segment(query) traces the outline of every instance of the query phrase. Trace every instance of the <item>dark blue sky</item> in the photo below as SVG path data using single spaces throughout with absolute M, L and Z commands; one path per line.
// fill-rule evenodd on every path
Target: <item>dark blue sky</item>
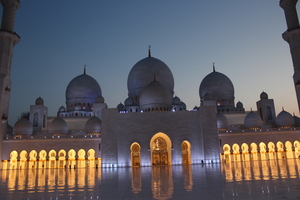
M 83 67 L 87 64 L 87 73 L 95 78 L 101 86 L 103 95 L 109 107 L 115 107 L 127 98 L 127 77 L 130 70 L 135 63 L 147 56 L 148 45 L 152 46 L 152 56 L 164 61 L 172 70 L 175 81 L 175 94 L 187 104 L 187 108 L 192 109 L 195 105 L 199 106 L 199 86 L 203 78 L 212 71 L 212 63 L 216 62 L 216 70 L 228 76 L 232 81 L 235 87 L 235 101 L 242 101 L 246 110 L 256 110 L 256 103 L 262 91 L 268 92 L 269 98 L 274 98 L 278 114 L 283 106 L 287 112 L 298 114 L 298 111 L 292 78 L 293 70 L 288 44 L 282 40 L 281 35 L 286 29 L 286 24 L 283 11 L 279 6 L 279 1 L 265 1 L 257 0 L 247 1 L 219 0 L 201 1 L 197 0 L 181 1 L 174 0 L 116 1 L 40 1 L 21 1 L 21 6 L 17 12 L 15 30 L 21 37 L 20 43 L 15 47 L 12 68 L 12 79 L 13 83 L 11 97 L 9 123 L 13 125 L 22 111 L 26 112 L 40 95 L 49 109 L 49 115 L 55 115 L 59 107 L 65 104 L 65 91 L 68 84 L 72 79 L 83 72 Z

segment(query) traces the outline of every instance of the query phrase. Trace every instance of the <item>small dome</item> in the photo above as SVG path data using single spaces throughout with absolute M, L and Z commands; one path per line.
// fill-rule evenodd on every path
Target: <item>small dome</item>
M 217 113 L 217 128 L 220 129 L 228 129 L 229 125 L 227 117 L 223 114 L 219 113 Z
M 196 106 L 192 109 L 194 110 L 198 110 L 200 108 Z
M 260 99 L 263 100 L 264 99 L 268 99 L 268 94 L 266 92 L 262 92 L 260 95 Z
M 64 106 L 62 106 L 59 108 L 59 112 L 65 112 L 66 110 Z
M 60 118 L 61 117 L 57 117 L 53 119 L 49 125 L 48 130 L 49 133 L 52 134 L 66 134 L 68 133 L 68 129 L 67 124 L 64 119 Z
M 19 120 L 15 123 L 15 124 L 13 128 L 13 134 L 16 135 L 32 135 L 33 131 L 33 127 L 31 123 L 27 119 L 23 118 Z
M 94 116 L 90 118 L 86 123 L 85 129 L 87 134 L 91 134 L 100 133 L 101 131 L 101 121 L 98 117 Z
M 95 102 L 96 103 L 104 103 L 105 101 L 104 97 L 102 96 L 98 96 Z
M 238 103 L 237 101 L 236 107 L 239 108 L 243 108 L 243 103 L 239 101 Z
M 175 96 L 172 101 L 172 104 L 175 105 L 179 105 L 181 102 L 180 98 L 176 96 Z
M 74 78 L 68 85 L 65 93 L 66 97 L 67 108 L 72 105 L 79 104 L 77 103 L 84 104 L 82 103 L 89 104 L 93 104 L 99 96 L 102 96 L 102 92 L 100 86 L 96 80 L 90 76 L 86 74 L 82 74 Z
M 132 106 L 134 103 L 132 99 L 133 98 L 128 97 L 125 101 L 125 103 L 124 101 L 125 106 Z
M 81 109 L 81 105 L 75 105 L 74 108 L 75 111 L 80 111 Z
M 172 106 L 172 95 L 168 89 L 168 88 L 164 86 L 164 85 L 157 81 L 154 81 L 148 85 L 143 91 L 140 96 L 139 103 L 140 101 L 140 106 L 141 110 L 147 110 L 147 109 L 159 111 L 157 110 L 167 110 L 167 111 L 171 110 Z
M 279 127 L 294 127 L 295 125 L 295 121 L 293 116 L 289 113 L 283 110 L 283 111 L 280 112 L 277 116 L 276 121 L 276 125 Z
M 248 113 L 244 120 L 244 125 L 246 128 L 253 129 L 258 129 L 262 127 L 262 120 L 260 116 L 255 112 L 252 111 Z
M 214 71 L 213 72 L 207 75 L 202 81 L 199 88 L 199 94 L 201 101 L 202 101 L 206 99 L 204 98 L 207 93 L 211 95 L 213 101 L 214 100 L 226 100 L 230 102 L 230 105 L 234 105 L 234 87 L 230 79 L 225 75 L 221 73 Z
M 35 105 L 44 105 L 44 100 L 40 97 L 38 97 L 35 102 Z
M 180 105 L 183 110 L 186 110 L 186 104 L 183 102 L 181 102 Z
M 119 111 L 124 111 L 124 105 L 121 103 L 119 103 L 117 107 L 118 111 L 121 112 Z
M 127 83 L 128 91 L 128 95 L 131 97 L 139 97 L 139 96 L 146 86 L 152 82 L 153 80 L 154 75 L 157 81 L 158 81 L 166 87 L 173 96 L 174 84 L 174 80 L 173 75 L 171 71 L 167 65 L 165 63 L 158 59 L 153 57 L 146 57 L 135 64 L 131 70 L 128 76 Z

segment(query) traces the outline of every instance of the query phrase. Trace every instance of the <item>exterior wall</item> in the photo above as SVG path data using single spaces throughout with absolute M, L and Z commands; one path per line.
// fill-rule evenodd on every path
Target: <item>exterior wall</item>
M 141 166 L 148 166 L 152 165 L 151 160 L 151 146 L 150 142 L 153 136 L 158 133 L 164 133 L 170 140 L 172 145 L 171 149 L 172 157 L 172 163 L 168 164 L 182 164 L 182 158 L 181 145 L 183 141 L 187 141 L 191 144 L 192 163 L 201 163 L 208 159 L 215 159 L 219 157 L 218 145 L 210 145 L 211 141 L 204 141 L 203 131 L 207 135 L 206 139 L 217 138 L 215 107 L 212 107 L 213 112 L 208 112 L 210 108 L 206 108 L 206 112 L 195 111 L 167 112 L 155 112 L 133 113 L 118 113 L 117 109 L 103 109 L 102 138 L 102 165 L 107 167 L 118 166 L 131 166 L 130 148 L 131 144 L 135 142 L 139 144 L 141 148 Z M 207 119 L 211 121 L 205 127 L 201 121 L 201 115 L 203 119 Z M 208 152 L 212 149 L 214 153 L 210 154 Z M 214 117 L 210 118 L 212 113 L 214 113 Z M 205 144 L 210 144 L 207 146 L 203 145 Z M 209 115 L 205 116 L 207 112 Z

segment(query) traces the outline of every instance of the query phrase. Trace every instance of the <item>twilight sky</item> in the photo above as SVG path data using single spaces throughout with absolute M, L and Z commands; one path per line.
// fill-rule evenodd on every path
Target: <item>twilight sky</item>
M 21 6 L 17 11 L 15 30 L 21 37 L 20 43 L 15 46 L 12 67 L 12 87 L 9 120 L 9 124 L 13 125 L 22 112 L 27 112 L 39 96 L 43 98 L 51 116 L 56 115 L 59 107 L 65 104 L 65 91 L 68 84 L 74 77 L 83 73 L 84 65 L 87 65 L 87 73 L 96 79 L 101 86 L 103 97 L 110 108 L 114 108 L 127 98 L 127 77 L 134 64 L 147 56 L 148 45 L 151 45 L 152 56 L 161 60 L 167 64 L 172 71 L 175 81 L 175 94 L 185 102 L 189 110 L 200 104 L 199 93 L 199 86 L 203 78 L 212 71 L 212 62 L 216 63 L 216 70 L 228 76 L 235 86 L 235 102 L 242 101 L 246 110 L 256 110 L 256 104 L 262 91 L 268 92 L 269 98 L 275 99 L 276 113 L 281 111 L 283 106 L 286 111 L 299 115 L 292 78 L 293 70 L 288 44 L 282 39 L 281 34 L 287 29 L 283 11 L 279 6 L 279 0 L 265 1 L 260 0 L 242 1 L 230 0 L 226 1 L 222 0 L 201 1 L 197 0 L 182 1 L 176 0 L 147 0 L 139 1 L 135 0 L 117 1 L 113 0 L 69 1 L 32 1 L 21 1 Z M 300 12 L 299 3 L 297 7 Z

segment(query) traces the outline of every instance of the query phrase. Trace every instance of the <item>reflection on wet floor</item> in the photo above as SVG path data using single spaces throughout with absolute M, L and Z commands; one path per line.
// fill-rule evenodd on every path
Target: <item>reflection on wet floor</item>
M 16 170 L 0 170 L 0 199 L 25 199 L 29 200 L 38 199 L 50 199 L 54 200 L 69 199 L 165 199 L 197 199 L 195 198 L 207 199 L 296 199 L 300 197 L 300 186 L 299 179 L 300 159 L 289 159 L 287 160 L 278 160 L 239 162 L 217 164 L 195 165 L 169 166 L 142 167 L 124 168 L 108 168 L 98 169 L 94 168 L 62 169 L 38 169 Z

